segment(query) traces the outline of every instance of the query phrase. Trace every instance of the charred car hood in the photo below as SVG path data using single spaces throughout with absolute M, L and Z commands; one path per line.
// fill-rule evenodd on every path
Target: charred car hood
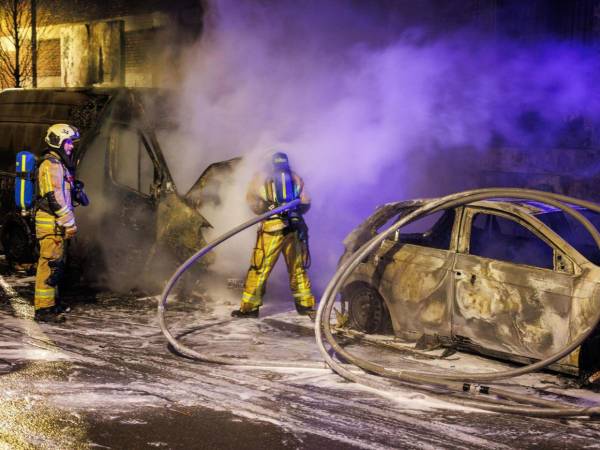
M 197 209 L 202 205 L 211 204 L 219 206 L 221 202 L 218 192 L 221 185 L 231 176 L 236 165 L 242 160 L 239 157 L 228 160 L 214 163 L 207 167 L 183 198 L 190 207 Z

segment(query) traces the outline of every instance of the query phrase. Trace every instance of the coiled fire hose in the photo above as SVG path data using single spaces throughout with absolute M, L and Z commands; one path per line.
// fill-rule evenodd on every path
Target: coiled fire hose
M 170 332 L 165 321 L 165 312 L 169 294 L 178 280 L 192 265 L 223 242 L 244 230 L 272 216 L 295 208 L 301 203 L 298 199 L 260 215 L 247 221 L 215 239 L 186 260 L 176 271 L 166 284 L 158 304 L 158 316 L 159 324 L 163 334 L 177 352 L 190 358 L 213 363 L 228 365 L 263 367 L 311 368 L 323 369 L 327 366 L 322 362 L 275 361 L 242 359 L 241 358 L 214 356 L 199 352 L 186 346 L 178 341 Z
M 460 391 L 471 390 L 470 383 L 484 382 L 511 378 L 544 368 L 569 354 L 579 346 L 589 337 L 600 321 L 600 305 L 596 305 L 597 311 L 588 328 L 562 349 L 543 360 L 515 369 L 498 372 L 484 373 L 449 373 L 443 374 L 420 371 L 391 369 L 353 355 L 339 345 L 332 334 L 330 317 L 336 297 L 352 272 L 364 258 L 377 249 L 381 242 L 406 224 L 443 209 L 452 208 L 478 201 L 495 198 L 529 200 L 540 202 L 561 210 L 582 224 L 591 235 L 600 249 L 600 235 L 594 226 L 580 213 L 568 205 L 576 205 L 600 213 L 600 206 L 593 203 L 557 194 L 522 189 L 502 188 L 492 188 L 467 191 L 440 198 L 430 202 L 401 218 L 390 227 L 367 242 L 341 265 L 329 283 L 321 299 L 316 318 L 315 333 L 318 347 L 327 364 L 337 373 L 345 379 L 378 389 L 381 385 L 363 374 L 358 374 L 349 370 L 334 359 L 324 344 L 323 336 L 340 359 L 359 367 L 366 372 L 413 385 L 426 386 L 447 389 L 455 393 L 451 400 L 462 405 L 499 412 L 542 417 L 566 417 L 600 415 L 600 407 L 581 408 L 558 402 L 544 400 L 528 395 L 523 395 L 486 386 L 475 386 L 479 392 L 494 395 L 522 403 L 528 403 L 533 406 L 518 405 L 483 395 L 477 396 L 477 400 L 467 399 L 460 395 Z
M 443 397 L 447 400 L 464 406 L 492 411 L 541 417 L 566 417 L 589 416 L 600 414 L 599 407 L 584 408 L 574 407 L 558 402 L 540 399 L 536 397 L 485 386 L 472 386 L 468 383 L 497 380 L 513 377 L 541 369 L 569 354 L 589 337 L 600 320 L 600 309 L 588 329 L 565 348 L 545 360 L 514 370 L 481 374 L 467 373 L 442 374 L 414 371 L 390 369 L 353 356 L 338 344 L 332 334 L 330 321 L 323 322 L 324 317 L 330 317 L 335 299 L 345 281 L 361 260 L 377 248 L 380 242 L 398 229 L 411 222 L 440 210 L 486 199 L 499 197 L 532 200 L 554 206 L 575 218 L 587 229 L 600 248 L 600 234 L 588 220 L 575 210 L 561 202 L 587 208 L 600 214 L 600 207 L 592 203 L 560 195 L 520 189 L 481 189 L 447 196 L 425 205 L 399 220 L 388 229 L 367 242 L 338 269 L 322 297 L 317 314 L 315 330 L 318 346 L 328 366 L 337 373 L 346 379 L 376 390 L 389 392 L 390 385 L 354 372 L 349 367 L 356 366 L 367 372 L 376 374 Z M 164 318 L 168 297 L 177 280 L 197 261 L 225 240 L 271 216 L 296 207 L 299 199 L 248 221 L 219 237 L 193 255 L 181 265 L 168 282 L 161 296 L 158 306 L 159 325 L 166 338 L 177 352 L 190 358 L 212 363 L 241 366 L 262 367 L 323 368 L 323 364 L 315 363 L 245 360 L 208 355 L 196 351 L 178 342 L 168 329 Z M 469 386 L 469 392 L 478 392 L 536 406 L 524 406 L 482 395 L 470 400 L 464 397 L 465 386 Z M 340 357 L 353 365 L 339 363 L 330 356 L 323 343 L 323 334 L 332 348 Z

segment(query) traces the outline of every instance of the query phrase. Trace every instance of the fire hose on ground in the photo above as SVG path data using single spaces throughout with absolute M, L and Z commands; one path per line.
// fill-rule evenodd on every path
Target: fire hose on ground
M 176 271 L 168 281 L 161 295 L 158 306 L 158 319 L 161 330 L 173 348 L 179 353 L 190 358 L 212 363 L 227 365 L 258 367 L 306 368 L 322 369 L 326 368 L 324 363 L 310 362 L 254 360 L 218 356 L 201 353 L 179 342 L 170 332 L 165 321 L 165 312 L 170 292 L 179 279 L 191 266 L 220 244 L 248 228 L 272 216 L 296 208 L 301 201 L 297 199 L 247 221 L 215 239 L 186 260 Z
M 330 317 L 337 296 L 350 274 L 365 257 L 378 248 L 381 242 L 402 227 L 416 220 L 441 210 L 491 198 L 506 198 L 537 201 L 564 211 L 583 225 L 600 248 L 600 235 L 594 226 L 580 213 L 568 205 L 576 205 L 600 213 L 600 206 L 593 203 L 556 194 L 520 189 L 482 189 L 463 192 L 443 197 L 428 203 L 400 219 L 389 228 L 366 243 L 340 266 L 328 285 L 320 301 L 315 324 L 315 333 L 318 347 L 327 365 L 345 379 L 379 391 L 389 391 L 389 385 L 366 375 L 374 374 L 439 395 L 450 401 L 464 406 L 492 411 L 541 417 L 568 417 L 600 415 L 600 407 L 580 408 L 527 395 L 472 383 L 488 382 L 514 377 L 542 369 L 571 353 L 589 337 L 600 321 L 600 306 L 591 324 L 584 332 L 564 348 L 547 358 L 520 368 L 500 372 L 482 373 L 456 373 L 444 374 L 419 371 L 390 369 L 354 356 L 339 345 L 332 333 Z M 169 294 L 180 277 L 196 262 L 223 242 L 271 216 L 296 208 L 301 200 L 296 200 L 247 221 L 215 239 L 185 261 L 176 271 L 166 284 L 158 304 L 158 319 L 161 330 L 173 348 L 179 353 L 190 358 L 210 363 L 261 368 L 270 367 L 323 369 L 324 364 L 307 362 L 255 360 L 210 355 L 196 351 L 179 342 L 170 332 L 165 321 L 165 313 Z M 324 338 L 340 359 L 351 364 L 340 363 L 332 357 L 324 344 Z M 493 395 L 519 403 L 527 403 L 534 406 L 524 406 L 491 397 Z M 464 397 L 475 392 L 480 394 L 474 400 Z M 358 373 L 351 368 L 361 368 L 366 374 Z

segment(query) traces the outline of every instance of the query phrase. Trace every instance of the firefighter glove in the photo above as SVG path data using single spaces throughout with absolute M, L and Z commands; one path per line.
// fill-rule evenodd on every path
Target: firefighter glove
M 77 231 L 77 227 L 74 223 L 72 226 L 65 227 L 64 230 L 65 235 L 65 239 L 69 239 L 74 237 L 76 235 Z
M 89 205 L 89 199 L 84 189 L 84 183 L 79 180 L 75 180 L 73 184 L 73 188 L 71 192 L 72 199 L 72 203 L 75 207 L 80 205 L 85 207 Z

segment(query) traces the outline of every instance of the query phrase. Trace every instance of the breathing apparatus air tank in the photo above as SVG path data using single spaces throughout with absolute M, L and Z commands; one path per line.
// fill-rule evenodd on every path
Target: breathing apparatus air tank
M 37 162 L 36 157 L 30 152 L 25 150 L 18 153 L 16 157 L 16 171 L 14 192 L 15 196 L 15 202 L 17 209 L 21 211 L 21 214 L 26 215 L 30 213 L 34 205 L 36 196 L 35 181 L 35 177 Z

